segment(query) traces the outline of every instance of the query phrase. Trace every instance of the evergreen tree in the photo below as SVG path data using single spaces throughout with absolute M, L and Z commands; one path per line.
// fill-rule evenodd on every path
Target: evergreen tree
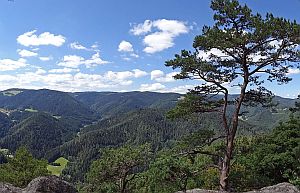
M 22 147 L 18 149 L 13 157 L 8 159 L 8 163 L 2 164 L 0 166 L 0 181 L 3 182 L 7 182 L 19 187 L 23 187 L 27 186 L 30 181 L 35 178 L 41 176 L 49 175 L 49 171 L 47 169 L 47 161 L 45 160 L 39 160 L 32 157 L 31 153 L 24 147 Z
M 219 112 L 222 117 L 226 148 L 219 168 L 220 172 L 220 190 L 229 190 L 228 179 L 230 171 L 230 163 L 233 156 L 234 145 L 234 141 L 238 127 L 242 104 L 253 105 L 259 103 L 267 106 L 273 93 L 263 86 L 265 81 L 276 81 L 280 84 L 288 83 L 291 79 L 287 75 L 290 68 L 295 68 L 300 59 L 299 45 L 300 43 L 300 25 L 295 21 L 290 21 L 286 19 L 275 17 L 269 13 L 264 17 L 259 14 L 255 14 L 245 5 L 240 5 L 237 0 L 213 0 L 211 4 L 211 8 L 215 12 L 214 17 L 215 23 L 212 27 L 204 26 L 202 34 L 195 37 L 193 46 L 195 50 L 194 52 L 183 50 L 180 54 L 176 54 L 174 59 L 167 61 L 166 64 L 174 69 L 180 68 L 181 72 L 174 77 L 177 79 L 196 79 L 204 81 L 205 84 L 200 85 L 191 90 L 172 112 L 173 116 L 189 114 L 193 112 L 199 113 L 214 112 Z M 234 101 L 229 99 L 229 89 L 228 85 L 232 87 L 239 87 L 239 92 L 238 96 Z M 234 111 L 230 116 L 227 109 L 230 104 L 234 104 Z M 222 100 L 216 96 L 222 94 Z
M 113 149 L 106 149 L 104 150 L 100 159 L 93 162 L 91 166 L 90 170 L 87 175 L 87 179 L 90 186 L 87 188 L 89 192 L 117 193 L 116 192 L 122 193 L 126 193 L 131 192 L 131 183 L 136 177 L 138 172 L 146 165 L 150 158 L 151 153 L 148 145 L 142 145 L 144 146 L 135 147 L 127 146 L 119 148 Z

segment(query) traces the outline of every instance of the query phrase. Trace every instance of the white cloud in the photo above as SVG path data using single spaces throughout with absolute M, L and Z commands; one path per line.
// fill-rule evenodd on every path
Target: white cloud
M 40 68 L 36 70 L 38 71 L 34 72 L 39 75 L 44 74 L 46 74 L 48 72 L 43 69 Z
M 128 86 L 132 84 L 134 79 L 139 78 L 148 74 L 142 70 L 136 69 L 129 71 L 123 71 L 117 72 L 109 71 L 103 74 L 90 74 L 78 72 L 74 74 L 70 73 L 78 69 L 66 69 L 62 70 L 56 69 L 49 70 L 48 73 L 42 69 L 38 69 L 33 72 L 27 72 L 17 73 L 13 75 L 0 75 L 0 89 L 5 89 L 14 87 L 23 88 L 30 88 L 32 89 L 45 88 L 64 91 L 98 91 L 103 89 L 120 91 L 121 90 L 126 90 Z
M 288 75 L 296 74 L 300 74 L 300 69 L 289 69 L 288 71 Z
M 18 69 L 24 67 L 28 66 L 30 64 L 27 64 L 25 59 L 21 58 L 17 60 L 7 59 L 1 59 L 0 62 L 0 71 L 10 71 Z
M 19 36 L 18 35 L 17 42 L 20 44 L 27 47 L 30 46 L 50 45 L 52 45 L 58 47 L 62 46 L 65 42 L 65 37 L 61 35 L 56 35 L 52 34 L 49 32 L 45 32 L 39 35 L 36 35 L 37 30 L 32 30 L 34 31 L 27 32 Z
M 259 52 L 255 54 L 250 54 L 249 57 L 249 61 L 252 62 L 257 62 L 262 61 L 268 58 L 267 56 L 263 55 L 262 56 L 260 52 Z
M 139 55 L 134 53 L 131 53 L 130 56 L 135 58 L 139 58 Z
M 157 29 L 157 31 L 147 35 L 144 37 L 143 41 L 146 47 L 145 47 L 143 51 L 147 53 L 151 54 L 162 51 L 175 45 L 174 40 L 178 35 L 184 34 L 189 32 L 189 28 L 184 22 L 176 20 L 172 20 L 160 19 L 161 20 L 157 20 L 153 21 L 147 20 L 142 24 L 135 25 L 130 31 L 135 35 L 142 35 L 152 31 L 153 27 Z
M 231 59 L 233 58 L 229 56 L 220 50 L 216 48 L 212 48 L 211 50 L 207 51 L 200 50 L 198 54 L 198 57 L 203 59 L 205 61 L 211 61 L 210 57 L 213 55 L 219 57 L 223 58 L 224 59 Z
M 188 92 L 187 91 L 190 89 L 192 89 L 196 86 L 194 85 L 181 85 L 183 86 L 178 86 L 170 89 L 169 92 L 172 92 L 184 94 Z
M 40 57 L 38 58 L 42 61 L 49 61 L 53 59 L 51 56 L 45 57 L 46 56 L 42 57 Z
M 131 43 L 127 41 L 123 40 L 124 41 L 121 41 L 118 47 L 118 51 L 121 52 L 133 52 L 133 47 Z
M 70 44 L 70 46 L 72 49 L 83 50 L 89 50 L 89 49 L 77 42 L 74 42 Z
M 169 33 L 161 32 L 157 32 L 146 36 L 143 41 L 146 46 L 143 51 L 150 54 L 154 54 L 153 53 L 162 51 L 166 49 L 174 46 L 173 38 Z
M 23 50 L 19 49 L 18 52 L 18 54 L 22 57 L 33 57 L 39 55 L 35 52 L 33 52 L 28 50 L 22 49 Z
M 122 59 L 126 61 L 130 61 L 132 59 L 128 57 L 123 57 Z
M 48 71 L 51 73 L 68 73 L 75 72 L 79 72 L 79 69 L 69 68 L 63 68 L 61 69 L 52 69 Z
M 100 57 L 100 53 L 98 52 L 94 54 L 91 59 L 85 60 L 83 64 L 87 66 L 88 68 L 99 65 L 110 63 L 110 62 L 102 60 Z
M 154 70 L 150 73 L 151 75 L 151 80 L 154 80 L 158 82 L 173 82 L 175 81 L 174 76 L 179 73 L 177 72 L 173 72 L 166 74 L 162 71 L 160 70 Z
M 129 85 L 133 83 L 133 81 L 127 79 L 134 78 L 139 78 L 147 75 L 148 73 L 144 71 L 137 69 L 135 69 L 131 71 L 126 71 L 116 72 L 110 71 L 106 72 L 104 76 L 105 80 L 108 80 L 113 82 L 117 82 L 121 85 Z
M 175 36 L 186 33 L 188 33 L 189 29 L 185 24 L 184 22 L 176 20 L 172 20 L 160 19 L 162 20 L 157 20 L 153 22 L 153 26 L 156 27 L 163 32 L 167 32 Z
M 68 55 L 64 56 L 61 62 L 56 65 L 61 66 L 72 68 L 77 68 L 82 64 L 84 63 L 84 58 L 80 56 L 74 55 Z
M 137 69 L 132 70 L 134 73 L 134 77 L 137 78 L 138 78 L 148 75 L 148 73 L 144 71 Z
M 140 89 L 140 91 L 163 91 L 166 87 L 160 83 L 155 83 L 153 84 L 141 84 Z
M 160 78 L 164 76 L 164 72 L 160 70 L 154 70 L 152 71 L 151 72 L 151 80 L 156 80 L 154 79 Z
M 135 25 L 134 26 L 134 27 L 129 31 L 135 35 L 142 35 L 147 33 L 151 31 L 152 25 L 152 21 L 148 20 L 145 20 L 144 23 Z
M 100 58 L 100 56 L 99 52 L 97 52 L 89 59 L 84 59 L 83 57 L 75 55 L 67 55 L 63 57 L 62 61 L 57 64 L 58 66 L 62 66 L 70 68 L 77 68 L 81 65 L 85 65 L 88 68 L 95 66 L 110 63 L 107 61 L 105 61 Z

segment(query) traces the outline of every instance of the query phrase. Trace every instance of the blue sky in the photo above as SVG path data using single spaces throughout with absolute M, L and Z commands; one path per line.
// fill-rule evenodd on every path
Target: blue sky
M 171 58 L 182 49 L 192 49 L 193 38 L 200 33 L 203 25 L 213 25 L 212 12 L 209 7 L 211 1 L 205 0 L 190 0 L 186 1 L 160 0 L 143 1 L 139 0 L 122 1 L 112 0 L 108 1 L 88 0 L 19 0 L 10 1 L 0 0 L 0 90 L 14 87 L 39 89 L 46 88 L 67 91 L 127 91 L 138 90 L 142 91 L 177 92 L 183 93 L 188 89 L 200 83 L 193 81 L 175 81 L 172 77 L 176 72 L 164 66 L 165 61 Z M 277 0 L 268 1 L 250 0 L 243 0 L 253 11 L 262 13 L 271 12 L 276 16 L 280 16 L 300 21 L 300 0 L 291 0 L 287 1 Z M 272 91 L 278 95 L 286 97 L 295 97 L 299 92 L 300 72 L 296 70 L 291 75 L 294 81 L 284 86 L 269 85 Z M 233 88 L 231 92 L 236 92 Z

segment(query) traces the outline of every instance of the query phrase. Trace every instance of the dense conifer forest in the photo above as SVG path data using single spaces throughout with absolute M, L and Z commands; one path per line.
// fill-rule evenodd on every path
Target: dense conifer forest
M 80 193 L 173 193 L 197 188 L 235 192 L 247 191 L 284 182 L 300 187 L 300 95 L 295 99 L 276 96 L 269 89 L 269 85 L 274 83 L 287 84 L 291 81 L 289 69 L 299 68 L 300 25 L 295 21 L 277 17 L 270 13 L 263 15 L 253 12 L 247 5 L 241 4 L 236 0 L 212 0 L 210 7 L 214 13 L 212 26 L 203 26 L 202 33 L 194 37 L 193 50 L 183 50 L 172 59 L 166 61 L 164 65 L 178 71 L 173 80 L 200 80 L 199 84 L 188 90 L 187 94 L 132 91 L 133 92 L 65 92 L 47 89 L 28 89 L 12 88 L 0 92 L 0 181 L 24 188 L 33 179 L 39 176 L 56 175 L 74 185 Z M 215 49 L 223 55 L 214 54 L 202 55 Z M 136 68 L 134 72 L 143 73 Z M 89 65 L 87 60 L 84 65 Z

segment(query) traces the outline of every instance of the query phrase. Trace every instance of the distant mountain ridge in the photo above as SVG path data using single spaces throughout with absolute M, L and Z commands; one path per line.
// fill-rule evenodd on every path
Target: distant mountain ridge
M 84 151 L 85 148 L 103 147 L 107 145 L 119 145 L 127 142 L 138 144 L 142 142 L 163 143 L 177 139 L 183 135 L 201 128 L 218 130 L 219 126 L 219 121 L 215 115 L 201 116 L 197 123 L 178 121 L 173 122 L 165 119 L 165 113 L 170 109 L 174 107 L 179 98 L 183 96 L 177 93 L 135 92 L 76 92 L 72 93 L 43 89 L 39 90 L 21 89 L 9 89 L 0 92 L 0 148 L 2 146 L 13 150 L 22 145 L 29 146 L 34 155 L 41 157 L 54 157 L 51 155 L 60 154 L 62 150 L 66 156 L 68 154 L 77 155 Z M 242 134 L 250 134 L 268 131 L 281 121 L 285 121 L 289 115 L 289 108 L 294 106 L 295 100 L 278 97 L 273 100 L 279 104 L 275 109 L 271 110 L 260 107 L 249 107 L 242 109 L 249 112 L 239 118 L 243 127 Z M 41 144 L 43 140 L 51 140 L 46 148 Z M 199 124 L 195 128 L 193 124 Z M 40 154 L 39 151 L 47 151 Z M 92 140 L 92 144 L 87 142 Z
M 57 115 L 72 116 L 76 117 L 81 116 L 85 117 L 90 116 L 94 113 L 90 109 L 69 95 L 68 93 L 64 92 L 57 91 L 44 89 L 38 90 L 14 89 L 11 89 L 0 92 L 0 107 L 10 109 L 30 109 L 49 112 Z

